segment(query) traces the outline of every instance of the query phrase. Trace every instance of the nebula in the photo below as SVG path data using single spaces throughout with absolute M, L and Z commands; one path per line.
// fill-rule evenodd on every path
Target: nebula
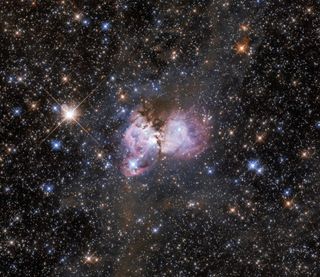
M 131 118 L 131 123 L 129 127 L 126 131 L 123 138 L 123 144 L 125 147 L 125 158 L 122 164 L 121 169 L 125 176 L 132 176 L 139 175 L 143 173 L 149 169 L 153 165 L 154 165 L 158 158 L 160 149 L 158 142 L 158 132 L 153 128 L 151 123 L 147 122 L 145 118 L 136 111 Z
M 154 117 L 150 118 L 144 115 L 143 111 L 136 110 L 130 118 L 130 124 L 124 134 L 122 144 L 124 147 L 124 157 L 121 166 L 121 171 L 127 177 L 140 175 L 146 172 L 154 166 L 159 159 L 160 155 L 171 157 L 175 159 L 189 159 L 198 155 L 206 148 L 208 137 L 207 129 L 203 121 L 198 118 L 195 113 L 190 110 L 185 112 L 181 111 L 172 111 L 162 123 L 160 127 L 158 123 L 160 118 Z
M 207 134 L 205 126 L 201 121 L 190 112 L 175 112 L 170 115 L 167 121 L 166 125 L 164 126 L 163 137 L 161 145 L 161 152 L 168 155 L 172 155 L 177 158 L 191 158 L 201 153 L 205 149 L 207 142 Z

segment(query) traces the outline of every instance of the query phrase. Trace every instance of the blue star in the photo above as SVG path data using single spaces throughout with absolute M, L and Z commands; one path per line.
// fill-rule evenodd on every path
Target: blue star
M 259 164 L 259 161 L 257 160 L 252 160 L 248 162 L 248 169 L 251 170 L 255 171 L 257 168 Z
M 262 174 L 264 170 L 263 167 L 259 167 L 256 171 L 257 174 Z
M 248 163 L 248 169 L 249 171 L 253 171 L 258 174 L 260 175 L 261 174 L 264 172 L 264 169 L 259 160 L 250 160 Z
M 153 227 L 152 229 L 152 233 L 155 234 L 159 232 L 159 227 Z
M 283 156 L 280 156 L 279 159 L 279 163 L 281 164 L 285 162 L 286 160 L 287 159 Z
M 109 30 L 111 26 L 109 22 L 105 21 L 106 22 L 102 22 L 101 26 L 101 30 L 104 31 L 108 31 Z
M 48 182 L 44 183 L 41 187 L 44 192 L 49 194 L 49 193 L 53 192 L 54 188 L 53 184 L 51 182 Z
M 104 167 L 106 168 L 104 169 L 108 169 L 112 167 L 112 166 L 111 162 L 108 161 L 106 162 Z
M 285 197 L 289 197 L 292 193 L 292 189 L 290 188 L 286 188 L 285 190 L 284 188 L 283 194 Z
M 208 175 L 212 175 L 214 172 L 214 168 L 209 166 L 206 167 L 207 173 Z
M 54 139 L 56 140 L 51 140 L 51 147 L 53 151 L 57 151 L 61 150 L 62 146 L 62 145 L 61 141 Z
M 8 79 L 8 83 L 13 83 L 14 81 L 14 77 L 13 76 L 9 76 Z
M 90 19 L 86 18 L 85 17 L 82 21 L 83 26 L 88 27 L 89 26 L 91 22 Z
M 17 117 L 21 115 L 22 113 L 22 108 L 20 107 L 15 107 L 15 109 L 14 107 L 12 111 L 13 115 L 13 116 Z
M 56 113 L 57 111 L 58 113 L 60 109 L 58 105 L 53 105 L 52 107 L 52 111 Z
M 159 91 L 160 87 L 160 85 L 155 83 L 156 82 L 152 82 L 151 85 L 153 90 L 155 91 Z
M 276 129 L 278 133 L 283 133 L 284 132 L 283 127 L 284 129 L 283 122 L 280 122 Z
M 240 184 L 240 180 L 239 179 L 235 179 L 234 182 L 235 185 L 239 185 Z
M 108 44 L 109 42 L 109 41 L 108 37 L 104 37 L 102 40 L 103 45 L 104 44 Z
M 130 160 L 129 162 L 129 166 L 130 170 L 136 170 L 138 168 L 137 165 L 137 160 Z

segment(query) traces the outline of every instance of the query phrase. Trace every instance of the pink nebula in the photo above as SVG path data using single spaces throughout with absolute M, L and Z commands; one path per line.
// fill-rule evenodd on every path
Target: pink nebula
M 174 111 L 167 117 L 159 131 L 153 126 L 153 122 L 149 120 L 139 112 L 134 112 L 130 119 L 131 123 L 124 133 L 122 144 L 125 148 L 123 161 L 121 165 L 121 171 L 127 177 L 140 175 L 144 173 L 154 166 L 159 158 L 160 154 L 174 158 L 181 159 L 189 159 L 198 155 L 205 150 L 208 140 L 207 126 L 197 117 L 195 113 L 190 110 L 186 112 L 178 111 Z
M 158 158 L 160 148 L 158 142 L 158 132 L 152 127 L 151 123 L 148 123 L 144 117 L 140 114 L 135 112 L 131 118 L 131 124 L 125 132 L 123 139 L 123 143 L 126 149 L 125 153 L 125 157 L 121 166 L 121 170 L 125 176 L 132 176 L 139 175 L 147 171 L 150 167 L 154 165 Z
M 191 112 L 173 112 L 169 117 L 164 127 L 162 140 L 161 145 L 161 150 L 164 154 L 173 156 L 176 158 L 191 158 L 201 153 L 205 149 L 207 144 L 208 136 L 205 125 Z

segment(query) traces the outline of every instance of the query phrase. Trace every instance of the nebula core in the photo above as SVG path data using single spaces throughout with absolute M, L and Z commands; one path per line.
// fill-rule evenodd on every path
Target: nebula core
M 208 134 L 206 126 L 191 109 L 187 111 L 172 111 L 162 123 L 160 127 L 156 124 L 160 119 L 156 117 L 148 118 L 145 114 L 137 109 L 130 118 L 130 125 L 126 130 L 123 137 L 122 144 L 124 148 L 124 157 L 120 167 L 122 172 L 126 177 L 141 175 L 153 167 L 159 159 L 160 155 L 171 157 L 175 159 L 189 159 L 198 155 L 205 150 L 208 139 Z

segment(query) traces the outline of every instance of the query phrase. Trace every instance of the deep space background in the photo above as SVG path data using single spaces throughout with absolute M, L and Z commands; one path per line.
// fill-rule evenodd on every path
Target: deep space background
M 320 118 L 320 52 L 320 26 L 319 1 L 223 0 L 160 0 L 74 1 L 0 0 L 0 13 L 0 268 L 1 276 L 299 276 L 320 276 L 320 168 L 319 164 Z M 205 120 L 209 138 L 203 151 L 189 159 L 162 158 L 148 171 L 138 176 L 123 176 L 120 167 L 124 154 L 122 138 L 130 123 L 130 115 L 140 104 L 157 106 L 158 101 L 183 109 L 193 108 L 199 117 Z M 77 107 L 74 114 L 65 114 L 70 107 Z

